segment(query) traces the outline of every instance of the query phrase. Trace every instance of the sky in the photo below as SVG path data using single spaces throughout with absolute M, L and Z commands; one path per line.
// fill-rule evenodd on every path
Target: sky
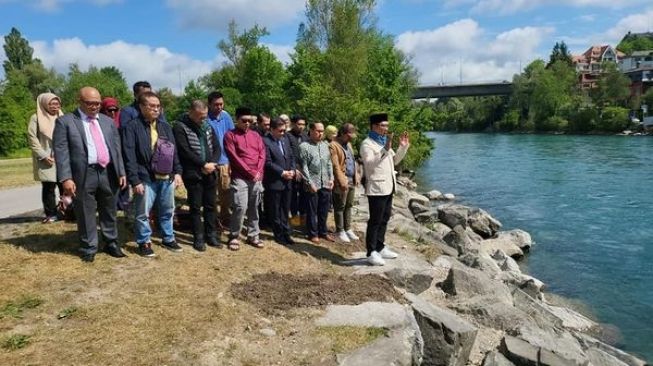
M 241 28 L 258 24 L 266 27 L 271 34 L 261 40 L 283 62 L 287 63 L 293 50 L 299 24 L 304 20 L 305 0 L 0 0 L 0 34 L 5 35 L 15 26 L 34 48 L 34 55 L 42 60 L 46 66 L 65 73 L 71 63 L 77 63 L 83 70 L 90 66 L 115 66 L 122 70 L 129 85 L 138 80 L 149 80 L 155 88 L 168 87 L 178 94 L 186 83 L 219 67 L 225 60 L 216 47 L 219 40 L 225 38 L 228 23 L 233 18 Z M 408 54 L 420 76 L 419 83 L 424 85 L 511 80 L 513 75 L 537 58 L 547 59 L 554 44 L 559 41 L 565 41 L 573 53 L 581 53 L 594 44 L 609 44 L 615 47 L 627 31 L 638 32 L 653 31 L 653 1 L 647 0 L 378 0 L 376 8 L 377 25 L 383 32 L 394 36 L 396 47 Z M 0 61 L 6 58 L 4 50 L 0 50 Z

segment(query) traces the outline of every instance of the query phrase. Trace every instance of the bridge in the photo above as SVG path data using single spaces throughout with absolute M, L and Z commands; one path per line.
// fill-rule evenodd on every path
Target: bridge
M 412 99 L 434 98 L 457 97 L 485 96 L 500 95 L 508 95 L 512 93 L 513 85 L 511 82 L 493 82 L 491 83 L 481 83 L 467 84 L 445 85 L 423 86 L 418 86 L 413 93 Z

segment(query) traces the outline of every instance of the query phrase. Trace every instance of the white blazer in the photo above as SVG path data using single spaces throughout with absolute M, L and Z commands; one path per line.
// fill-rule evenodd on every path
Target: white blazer
M 385 150 L 383 146 L 368 137 L 362 143 L 360 149 L 360 153 L 363 163 L 365 179 L 365 194 L 369 196 L 383 196 L 393 194 L 393 189 L 396 185 L 396 180 L 394 166 L 400 162 L 405 156 L 409 146 L 402 147 L 400 146 L 396 154 L 392 149 L 389 151 Z

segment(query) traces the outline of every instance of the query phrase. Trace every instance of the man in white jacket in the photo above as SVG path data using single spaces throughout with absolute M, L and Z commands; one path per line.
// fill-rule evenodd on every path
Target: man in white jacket
M 370 115 L 370 131 L 367 138 L 361 143 L 360 154 L 363 162 L 365 178 L 365 192 L 368 198 L 370 215 L 366 233 L 367 261 L 372 265 L 385 265 L 384 259 L 394 259 L 399 255 L 384 245 L 386 228 L 391 215 L 393 196 L 397 186 L 394 168 L 405 156 L 410 144 L 408 133 L 404 132 L 400 137 L 399 147 L 396 153 L 392 150 L 392 134 L 388 133 L 389 124 L 387 113 Z

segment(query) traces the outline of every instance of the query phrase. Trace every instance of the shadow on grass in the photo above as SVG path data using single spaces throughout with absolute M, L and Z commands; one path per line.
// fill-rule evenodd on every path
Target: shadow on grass
M 287 248 L 300 254 L 308 255 L 318 259 L 327 260 L 331 262 L 332 264 L 342 266 L 348 259 L 339 254 L 332 251 L 327 248 L 320 245 L 309 244 L 299 240 L 295 239 L 296 244 L 287 246 Z
M 43 219 L 43 210 L 39 209 L 35 210 L 21 214 L 5 218 L 0 219 L 0 224 L 20 224 L 25 223 L 38 222 Z
M 31 252 L 37 253 L 40 252 L 63 253 L 77 256 L 79 246 L 78 237 L 76 231 L 65 231 L 57 233 L 38 233 L 5 239 L 5 242 L 15 246 L 23 248 Z

